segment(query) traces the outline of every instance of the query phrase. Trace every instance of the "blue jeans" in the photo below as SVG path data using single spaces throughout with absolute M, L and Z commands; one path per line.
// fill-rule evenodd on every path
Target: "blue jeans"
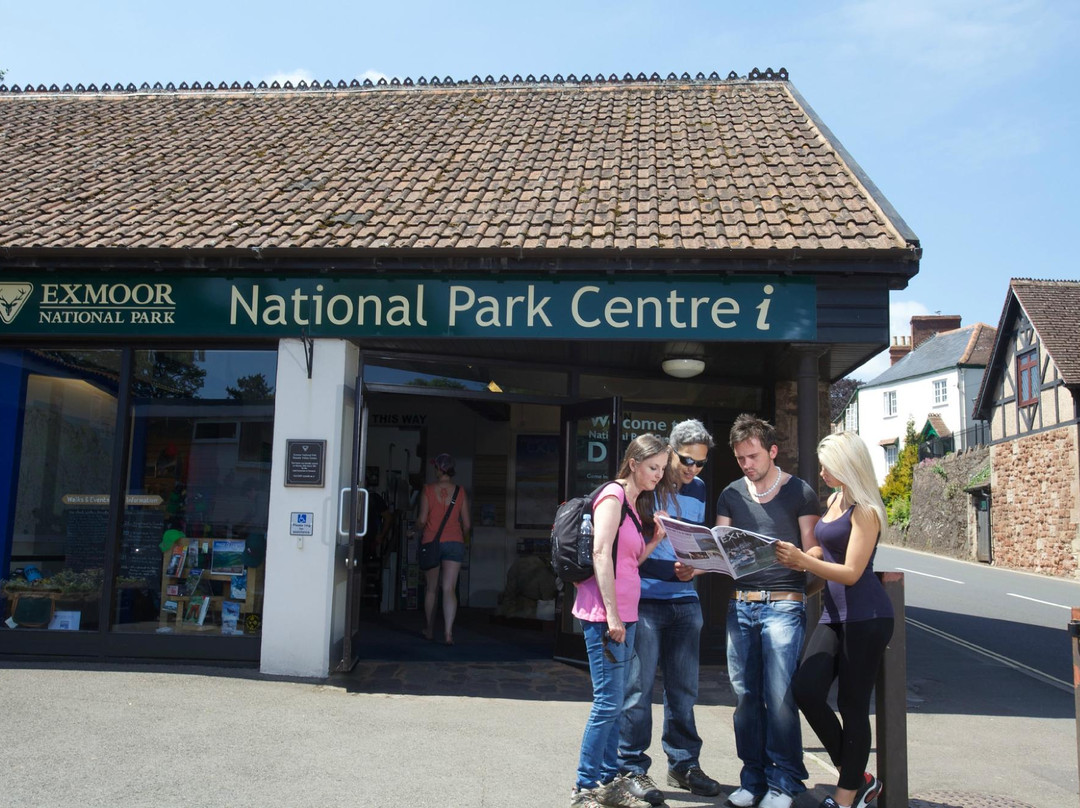
M 740 776 L 741 786 L 759 797 L 771 788 L 793 796 L 806 790 L 803 781 L 809 776 L 802 761 L 801 725 L 792 689 L 792 680 L 798 666 L 799 656 L 805 632 L 805 604 L 797 601 L 778 601 L 767 603 L 748 603 L 733 601 L 728 609 L 727 630 L 728 673 L 735 698 L 734 729 L 738 754 L 743 764 Z
M 585 729 L 581 747 L 576 783 L 577 788 L 588 789 L 610 782 L 618 773 L 619 719 L 622 713 L 630 657 L 634 642 L 636 623 L 626 623 L 626 639 L 623 643 L 607 642 L 606 647 L 614 660 L 606 658 L 603 636 L 607 629 L 606 622 L 582 622 L 593 687 L 593 704 Z
M 703 622 L 699 600 L 695 597 L 664 600 L 642 600 L 639 604 L 638 620 L 622 718 L 620 723 L 619 760 L 620 771 L 647 775 L 651 762 L 646 752 L 651 743 L 652 723 L 652 693 L 657 667 L 662 671 L 664 693 L 664 723 L 662 741 L 670 769 L 684 771 L 691 767 L 698 767 L 702 741 L 696 730 L 694 714 L 699 678 L 699 638 Z

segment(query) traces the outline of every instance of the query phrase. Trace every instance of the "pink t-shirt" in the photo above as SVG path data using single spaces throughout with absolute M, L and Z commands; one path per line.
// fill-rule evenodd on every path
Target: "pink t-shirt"
M 619 618 L 625 623 L 636 622 L 638 618 L 638 605 L 641 589 L 638 564 L 645 547 L 645 542 L 633 520 L 628 515 L 619 527 L 615 582 L 615 592 Z M 606 622 L 607 615 L 595 576 L 576 585 L 576 597 L 572 613 L 579 619 L 591 622 Z M 612 483 L 601 491 L 596 500 L 596 504 L 609 497 L 615 497 L 621 502 L 626 501 L 625 492 L 620 484 Z M 640 522 L 634 503 L 630 503 L 629 508 Z

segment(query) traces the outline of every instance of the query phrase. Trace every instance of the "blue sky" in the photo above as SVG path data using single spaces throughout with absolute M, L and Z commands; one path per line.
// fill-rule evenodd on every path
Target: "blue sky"
M 787 67 L 792 82 L 918 235 L 925 251 L 918 277 L 892 297 L 892 334 L 909 334 L 909 318 L 918 313 L 960 314 L 965 324 L 981 321 L 997 326 L 1010 277 L 1079 279 L 1080 267 L 1067 233 L 1076 233 L 1080 94 L 1073 83 L 1080 64 L 1080 4 L 1070 0 L 848 0 L 824 3 L 777 1 L 770 3 L 578 0 L 574 2 L 369 2 L 194 0 L 182 3 L 124 2 L 0 2 L 0 65 L 8 85 L 276 80 L 335 80 L 369 76 L 470 78 L 474 75 L 718 72 Z M 887 366 L 884 356 L 854 375 L 868 380 Z

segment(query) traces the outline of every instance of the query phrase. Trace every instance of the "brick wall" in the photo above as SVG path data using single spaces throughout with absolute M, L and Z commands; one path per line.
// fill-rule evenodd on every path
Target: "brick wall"
M 1080 578 L 1080 460 L 1078 456 L 1077 425 L 1072 425 L 991 446 L 991 530 L 995 565 L 1072 578 Z

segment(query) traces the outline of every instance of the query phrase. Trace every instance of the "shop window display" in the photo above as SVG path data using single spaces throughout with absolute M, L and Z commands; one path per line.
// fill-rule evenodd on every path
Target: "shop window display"
M 276 353 L 255 351 L 138 351 L 135 357 L 132 417 L 132 443 L 128 499 L 118 571 L 118 597 L 113 620 L 115 630 L 230 635 L 260 633 L 274 406 L 272 383 L 276 375 Z M 119 581 L 138 579 L 141 585 L 124 587 Z
M 235 635 L 260 633 L 274 406 L 272 385 L 276 375 L 276 351 L 135 351 L 130 379 L 124 376 L 121 350 L 28 349 L 0 351 L 0 625 L 2 629 L 96 631 L 104 618 L 112 631 Z M 129 473 L 123 508 L 111 515 L 120 390 L 129 383 L 131 392 Z M 113 547 L 109 528 L 119 521 L 119 539 Z
M 0 350 L 0 561 L 3 624 L 10 629 L 97 630 L 104 574 L 112 457 L 115 438 L 120 351 L 26 350 Z

